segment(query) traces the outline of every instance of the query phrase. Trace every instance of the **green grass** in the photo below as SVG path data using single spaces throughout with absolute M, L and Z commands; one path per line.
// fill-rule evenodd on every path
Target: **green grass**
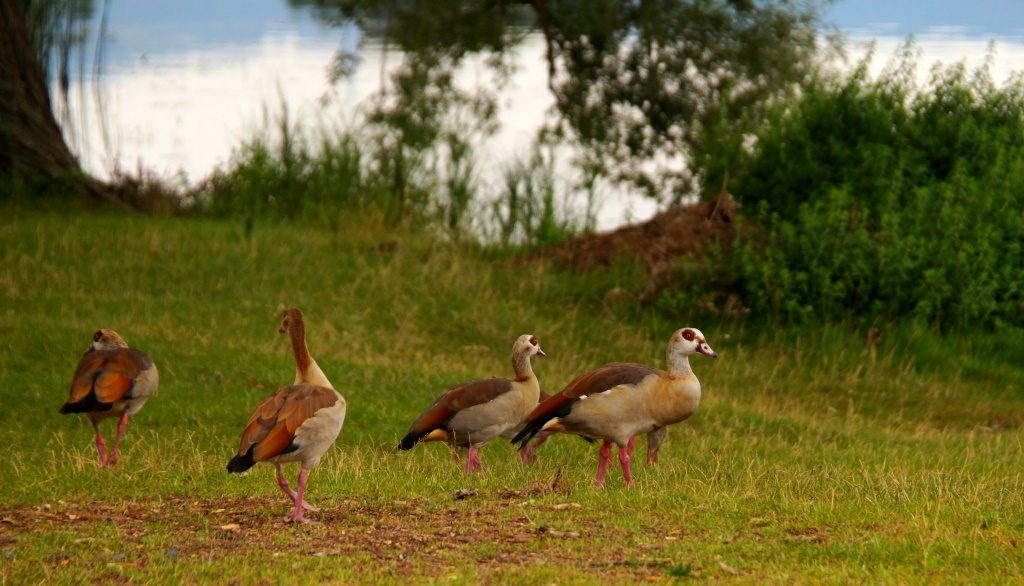
M 1024 338 L 1018 330 L 942 337 L 910 326 L 886 328 L 878 347 L 864 348 L 861 333 L 839 326 L 815 330 L 757 327 L 747 324 L 669 323 L 643 309 L 603 301 L 610 287 L 638 288 L 637 275 L 627 267 L 589 276 L 567 275 L 540 263 L 481 260 L 477 253 L 423 236 L 390 235 L 372 218 L 356 218 L 334 231 L 291 225 L 256 225 L 251 232 L 232 222 L 144 217 L 113 211 L 61 213 L 11 208 L 0 216 L 0 476 L 6 493 L 0 507 L 0 575 L 4 583 L 109 581 L 208 582 L 618 583 L 641 580 L 789 583 L 1019 582 L 1024 576 L 1024 457 L 1020 428 L 1024 418 Z M 449 385 L 471 378 L 510 374 L 510 346 L 518 334 L 535 333 L 549 357 L 533 362 L 543 387 L 553 391 L 584 370 L 615 359 L 663 366 L 664 341 L 683 324 L 700 327 L 721 358 L 691 360 L 705 392 L 701 407 L 692 419 L 673 428 L 656 467 L 642 465 L 642 442 L 633 466 L 638 486 L 627 491 L 616 468 L 604 490 L 592 488 L 597 448 L 569 436 L 550 439 L 535 466 L 521 466 L 512 447 L 497 441 L 482 452 L 486 475 L 467 478 L 445 447 L 434 444 L 396 455 L 391 451 L 416 415 Z M 318 526 L 294 527 L 277 522 L 289 508 L 266 464 L 241 477 L 224 472 L 251 410 L 262 396 L 293 379 L 288 339 L 276 333 L 281 309 L 292 304 L 304 309 L 311 352 L 350 405 L 340 440 L 311 475 L 308 500 L 321 507 Z M 59 415 L 76 361 L 97 328 L 112 328 L 153 357 L 162 372 L 160 392 L 129 425 L 119 466 L 98 469 L 90 428 L 84 417 Z M 552 477 L 561 469 L 561 483 L 554 493 L 511 494 Z M 478 489 L 475 497 L 455 500 L 457 489 Z

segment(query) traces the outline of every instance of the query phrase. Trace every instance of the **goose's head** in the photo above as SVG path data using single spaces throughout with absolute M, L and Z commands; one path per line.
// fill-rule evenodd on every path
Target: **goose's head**
M 669 344 L 669 353 L 685 356 L 696 354 L 703 354 L 717 359 L 717 354 L 708 344 L 703 334 L 695 328 L 688 327 L 677 330 L 673 335 Z
M 279 333 L 291 333 L 295 332 L 304 333 L 304 324 L 302 312 L 297 308 L 289 308 L 284 311 L 281 325 L 279 329 Z
M 519 337 L 513 347 L 513 355 L 531 357 L 535 355 L 540 356 L 547 356 L 540 347 L 537 339 L 535 336 L 527 334 Z
M 96 331 L 93 335 L 92 342 L 89 348 L 82 355 L 87 355 L 94 351 L 112 350 L 122 348 L 128 348 L 127 344 L 122 337 L 113 330 L 105 329 Z

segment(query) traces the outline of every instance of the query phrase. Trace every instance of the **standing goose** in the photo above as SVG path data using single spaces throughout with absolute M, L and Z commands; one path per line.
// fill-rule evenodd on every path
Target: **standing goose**
M 130 417 L 138 412 L 149 398 L 156 392 L 159 382 L 159 374 L 151 358 L 139 350 L 129 348 L 126 342 L 113 330 L 103 329 L 95 332 L 90 346 L 84 354 L 75 371 L 68 400 L 60 409 L 60 414 L 85 413 L 95 429 L 95 442 L 98 450 L 101 466 L 114 465 L 118 459 L 118 447 Z M 99 425 L 102 420 L 109 417 L 120 417 L 114 446 L 108 457 L 105 442 L 101 434 Z
M 648 465 L 654 465 L 657 460 L 657 454 L 661 446 L 667 438 L 668 427 L 658 427 L 646 434 L 648 451 L 647 458 Z M 537 450 L 550 436 L 554 432 L 548 431 L 539 431 L 536 436 L 536 441 L 531 445 L 524 444 L 520 451 L 521 460 L 524 464 L 533 461 Z M 527 426 L 525 424 L 501 434 L 503 438 L 512 440 Z M 541 392 L 540 403 L 546 401 L 551 395 L 542 389 Z M 579 436 L 589 442 L 594 442 L 590 437 Z
M 521 335 L 513 345 L 512 358 L 515 379 L 494 378 L 465 382 L 447 390 L 414 422 L 397 449 L 407 451 L 421 441 L 444 441 L 455 446 L 469 447 L 465 471 L 468 476 L 475 470 L 482 473 L 482 465 L 477 452 L 503 433 L 522 424 L 527 415 L 538 405 L 540 389 L 538 380 L 532 369 L 531 356 L 547 356 L 540 348 L 537 338 L 531 335 Z
M 630 363 L 611 363 L 584 374 L 571 381 L 564 390 L 541 404 L 529 415 L 523 430 L 512 440 L 524 446 L 537 433 L 544 431 L 576 434 L 603 441 L 595 486 L 603 486 L 612 443 L 619 445 L 619 459 L 627 487 L 633 484 L 629 461 L 637 435 L 654 433 L 648 439 L 649 450 L 648 462 L 654 461 L 665 432 L 659 430 L 688 418 L 697 410 L 701 394 L 700 384 L 690 367 L 688 357 L 697 353 L 717 358 L 700 331 L 694 328 L 683 328 L 673 333 L 666 351 L 667 372 L 648 366 Z
M 286 522 L 309 523 L 302 510 L 319 511 L 303 499 L 309 471 L 317 465 L 323 455 L 339 435 L 346 413 L 346 401 L 336 390 L 310 355 L 306 345 L 303 315 L 298 308 L 285 309 L 280 332 L 289 334 L 296 364 L 296 376 L 294 385 L 281 388 L 266 397 L 256 408 L 242 434 L 238 455 L 232 458 L 227 467 L 228 473 L 243 472 L 262 461 L 273 462 L 276 467 L 278 484 L 292 501 L 295 509 L 285 518 Z M 283 463 L 301 461 L 297 492 L 292 490 L 283 472 Z

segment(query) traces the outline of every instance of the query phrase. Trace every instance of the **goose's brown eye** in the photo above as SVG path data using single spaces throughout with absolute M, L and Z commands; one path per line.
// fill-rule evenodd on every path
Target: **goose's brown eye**
M 102 332 L 100 331 L 95 332 L 95 333 L 93 337 L 93 341 L 99 341 L 102 336 Z
M 689 341 L 693 341 L 695 336 L 692 330 L 686 329 L 688 330 L 684 330 L 683 335 L 684 338 Z
M 531 337 L 529 340 L 530 343 L 535 346 L 538 344 L 538 341 L 536 337 Z

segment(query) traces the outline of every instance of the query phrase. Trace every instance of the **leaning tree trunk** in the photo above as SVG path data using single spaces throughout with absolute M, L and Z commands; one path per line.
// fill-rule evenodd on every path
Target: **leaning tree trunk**
M 0 0 L 0 178 L 18 176 L 33 179 L 63 178 L 91 197 L 111 198 L 109 187 L 83 172 L 76 157 L 71 151 L 54 116 L 44 72 L 31 43 L 23 9 L 23 0 Z

